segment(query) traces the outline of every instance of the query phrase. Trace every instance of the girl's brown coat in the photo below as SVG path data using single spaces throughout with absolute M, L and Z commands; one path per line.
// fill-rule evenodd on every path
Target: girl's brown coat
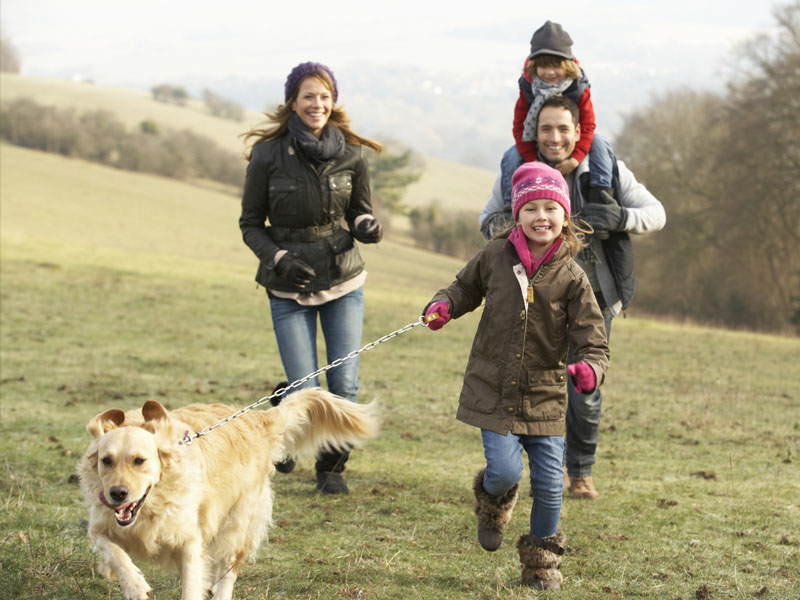
M 460 396 L 457 418 L 465 423 L 504 434 L 508 432 L 531 435 L 562 435 L 564 430 L 567 389 L 566 361 L 569 345 L 573 347 L 573 362 L 585 361 L 595 370 L 598 385 L 602 383 L 608 365 L 609 355 L 603 318 L 587 277 L 562 246 L 551 262 L 543 267 L 533 282 L 533 302 L 527 304 L 514 268 L 521 269 L 513 245 L 505 239 L 492 241 L 461 270 L 452 284 L 435 295 L 434 300 L 445 300 L 450 304 L 452 317 L 456 318 L 477 308 L 485 297 L 485 305 L 471 351 Z

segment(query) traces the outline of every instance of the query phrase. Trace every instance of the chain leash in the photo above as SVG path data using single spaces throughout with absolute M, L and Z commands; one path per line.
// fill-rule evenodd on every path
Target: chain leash
M 250 411 L 268 402 L 274 398 L 281 396 L 293 389 L 301 386 L 309 380 L 358 356 L 362 353 L 375 347 L 380 344 L 390 340 L 397 336 L 410 330 L 419 325 L 426 325 L 432 319 L 422 316 L 416 321 L 408 324 L 374 341 L 367 344 L 358 350 L 352 352 L 309 374 L 304 377 L 276 390 L 270 395 L 262 398 L 212 425 L 205 427 L 201 431 L 191 434 L 187 429 L 180 444 L 191 445 L 195 439 L 207 435 L 215 429 L 224 425 Z

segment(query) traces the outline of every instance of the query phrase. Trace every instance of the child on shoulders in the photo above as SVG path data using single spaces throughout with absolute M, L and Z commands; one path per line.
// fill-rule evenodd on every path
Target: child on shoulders
M 524 162 L 541 160 L 536 143 L 536 130 L 539 111 L 545 99 L 556 94 L 564 95 L 576 103 L 579 110 L 580 137 L 571 156 L 552 166 L 565 176 L 572 172 L 588 153 L 590 162 L 591 201 L 603 201 L 600 191 L 604 190 L 611 195 L 613 153 L 607 141 L 595 133 L 596 125 L 589 81 L 572 52 L 572 39 L 561 25 L 548 20 L 532 35 L 530 52 L 524 63 L 523 72 L 519 80 L 520 93 L 514 109 L 513 132 L 516 146 L 507 152 L 501 164 L 503 172 L 503 195 L 510 203 L 511 191 L 510 178 L 518 166 Z

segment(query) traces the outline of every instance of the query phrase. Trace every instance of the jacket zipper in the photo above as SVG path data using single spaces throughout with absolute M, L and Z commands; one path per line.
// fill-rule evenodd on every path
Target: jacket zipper
M 524 313 L 525 321 L 523 332 L 523 338 L 520 363 L 518 378 L 518 399 L 518 411 L 522 412 L 519 403 L 522 397 L 522 392 L 523 368 L 525 353 L 525 349 L 527 337 L 528 313 L 528 309 L 530 304 L 534 303 L 534 295 L 533 284 L 534 280 L 538 275 L 544 266 L 544 263 L 537 268 L 529 279 L 525 309 Z

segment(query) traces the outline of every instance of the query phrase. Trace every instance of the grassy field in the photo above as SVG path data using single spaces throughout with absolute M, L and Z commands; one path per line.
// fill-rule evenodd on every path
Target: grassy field
M 238 235 L 238 198 L 201 188 L 0 145 L 0 449 L 4 473 L 0 481 L 0 598 L 121 598 L 117 584 L 100 578 L 80 520 L 87 515 L 73 473 L 89 438 L 83 428 L 91 416 L 110 407 L 133 408 L 152 397 L 173 408 L 195 401 L 246 405 L 269 393 L 282 376 L 264 293 L 252 282 L 256 263 Z M 571 599 L 620 598 L 797 598 L 800 584 L 800 399 L 797 389 L 799 339 L 684 326 L 640 318 L 616 319 L 595 478 L 603 497 L 595 503 L 565 499 L 561 521 L 568 538 L 563 591 L 538 596 Z M 314 491 L 312 459 L 302 458 L 295 473 L 274 477 L 276 526 L 253 563 L 246 565 L 237 585 L 236 598 L 404 599 L 525 598 L 513 541 L 527 526 L 530 499 L 524 493 L 508 529 L 509 542 L 492 555 L 478 548 L 471 506 L 470 478 L 483 462 L 479 432 L 454 420 L 457 396 L 477 316 L 471 314 L 435 334 L 418 327 L 362 355 L 360 399 L 380 404 L 384 427 L 378 439 L 354 453 L 345 475 L 353 493 L 345 498 L 322 497 Z M 388 241 L 363 249 L 368 270 L 364 343 L 413 321 L 433 292 L 450 281 L 462 263 Z M 157 598 L 178 597 L 176 576 L 142 564 Z

